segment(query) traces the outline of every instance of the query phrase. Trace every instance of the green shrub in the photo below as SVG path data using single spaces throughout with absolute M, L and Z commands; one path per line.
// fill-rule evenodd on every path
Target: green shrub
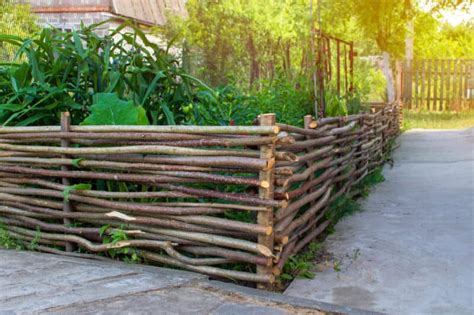
M 195 88 L 206 89 L 205 85 L 183 72 L 175 58 L 157 45 L 149 41 L 141 30 L 130 22 L 126 22 L 104 37 L 95 34 L 102 24 L 83 27 L 79 31 L 65 32 L 52 28 L 46 28 L 33 38 L 24 39 L 14 36 L 0 35 L 0 42 L 7 42 L 17 46 L 16 59 L 0 69 L 0 122 L 6 125 L 39 125 L 58 124 L 60 112 L 70 111 L 74 125 L 82 122 L 90 113 L 89 107 L 98 93 L 114 93 L 121 99 L 144 108 L 150 122 L 154 124 L 174 124 L 184 122 L 187 118 L 183 108 L 195 100 Z M 126 29 L 133 29 L 127 33 Z
M 303 125 L 303 115 L 312 114 L 314 101 L 311 94 L 310 90 L 304 86 L 304 80 L 293 82 L 289 82 L 283 79 L 274 81 L 272 84 L 263 84 L 264 87 L 260 90 L 246 93 L 233 86 L 227 86 L 215 89 L 217 91 L 205 90 L 197 93 L 198 102 L 194 104 L 190 104 L 186 111 L 193 114 L 190 117 L 190 122 L 196 124 L 227 125 L 231 124 L 240 125 L 251 125 L 259 114 L 268 113 L 275 113 L 279 123 L 285 123 L 295 125 Z

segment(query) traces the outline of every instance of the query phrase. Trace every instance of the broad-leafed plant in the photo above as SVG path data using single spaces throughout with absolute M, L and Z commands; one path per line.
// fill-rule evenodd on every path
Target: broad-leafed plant
M 194 101 L 196 87 L 204 87 L 202 83 L 183 72 L 176 58 L 153 42 L 149 41 L 142 30 L 130 22 L 126 22 L 106 36 L 97 35 L 105 23 L 88 26 L 72 32 L 65 32 L 52 28 L 46 28 L 33 38 L 24 38 L 8 35 L 0 35 L 0 42 L 6 42 L 17 46 L 16 57 L 13 62 L 0 66 L 0 124 L 14 126 L 58 124 L 60 112 L 67 111 L 71 112 L 73 123 L 78 124 L 91 114 L 91 105 L 95 104 L 96 111 L 100 111 L 101 105 L 95 102 L 98 95 L 117 106 L 138 107 L 141 116 L 146 113 L 146 117 L 141 117 L 139 123 L 150 122 L 154 124 L 171 124 L 182 123 L 186 118 L 183 108 Z M 107 124 L 107 121 L 99 122 L 97 114 L 85 122 Z M 117 100 L 125 101 L 120 104 Z

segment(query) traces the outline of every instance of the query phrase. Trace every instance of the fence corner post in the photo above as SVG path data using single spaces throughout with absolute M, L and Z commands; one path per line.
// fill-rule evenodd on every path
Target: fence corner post
M 258 235 L 258 243 L 268 248 L 274 253 L 274 233 L 273 229 L 274 225 L 274 212 L 272 207 L 268 207 L 267 211 L 260 211 L 257 216 L 257 223 L 262 226 L 271 227 L 272 231 L 270 235 Z M 269 183 L 268 188 L 260 187 L 259 190 L 259 197 L 262 199 L 273 199 L 274 189 L 274 182 L 275 162 L 271 167 L 260 171 L 259 176 L 260 181 L 265 181 Z M 271 290 L 273 286 L 274 277 L 273 274 L 273 259 L 270 266 L 263 266 L 257 265 L 257 275 L 269 276 L 273 280 L 268 283 L 262 283 L 257 285 L 257 288 Z M 260 146 L 260 159 L 271 160 L 275 158 L 275 143 Z M 272 126 L 276 125 L 276 118 L 275 114 L 263 114 L 259 116 L 259 126 Z
M 61 123 L 61 129 L 60 127 L 62 133 L 66 133 L 70 131 L 70 127 L 71 121 L 69 112 L 62 112 L 60 121 Z M 63 200 L 63 212 L 72 212 L 72 208 L 69 201 Z M 70 143 L 69 139 L 61 137 L 61 147 L 65 148 L 69 147 Z M 67 241 L 66 246 L 66 252 L 74 252 L 74 244 Z M 66 186 L 70 186 L 71 184 L 69 178 L 63 176 L 62 180 L 62 184 Z M 68 218 L 63 218 L 63 224 L 69 227 L 72 221 Z M 70 166 L 62 165 L 61 167 L 61 171 L 66 171 L 70 170 Z M 67 155 L 62 155 L 62 158 L 67 158 Z
M 312 124 L 313 123 L 313 119 L 312 115 L 305 115 L 304 118 L 304 129 L 313 129 Z M 308 180 L 311 181 L 314 179 L 314 173 L 313 173 L 309 176 Z M 309 160 L 306 164 L 306 166 L 309 168 L 311 166 L 311 162 Z M 312 139 L 311 138 L 311 136 L 306 136 L 305 138 L 308 140 Z M 313 192 L 315 190 L 311 188 L 309 189 L 309 193 Z M 314 199 L 310 204 L 311 204 L 312 207 L 315 203 Z M 309 153 L 311 152 L 311 149 L 307 149 L 306 152 Z

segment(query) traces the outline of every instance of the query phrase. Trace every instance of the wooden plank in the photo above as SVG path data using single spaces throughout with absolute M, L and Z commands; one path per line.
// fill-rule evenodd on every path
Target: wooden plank
M 426 78 L 425 71 L 425 60 L 421 60 L 420 64 L 421 86 L 420 96 L 419 105 L 417 109 L 419 110 L 424 108 L 425 94 L 425 76 Z
M 458 110 L 459 106 L 458 88 L 459 84 L 459 75 L 460 71 L 459 62 L 458 60 L 454 60 L 453 69 L 453 73 L 452 94 L 452 98 L 450 110 Z
M 445 84 L 446 82 L 445 93 L 445 102 L 444 111 L 445 111 L 449 110 L 450 94 L 450 86 L 451 74 L 452 62 L 449 58 L 447 61 L 446 59 L 446 71 L 445 73 L 446 77 Z
M 426 72 L 427 80 L 427 84 L 426 88 L 427 88 L 426 107 L 427 110 L 431 110 L 430 98 L 431 96 L 430 89 L 431 91 L 431 60 L 427 60 L 427 68 Z
M 459 107 L 460 112 L 463 108 L 464 102 L 463 92 L 463 88 L 464 84 L 463 83 L 465 74 L 464 70 L 465 66 L 465 64 L 463 60 L 460 60 L 459 63 L 460 68 L 459 69 L 459 84 L 458 88 L 459 106 Z
M 437 109 L 438 103 L 438 98 L 437 100 L 438 92 L 438 60 L 433 60 L 433 106 L 432 104 L 433 108 L 434 111 L 438 111 L 438 107 Z
M 444 90 L 444 80 L 445 74 L 444 70 L 445 66 L 445 60 L 440 60 L 439 83 L 439 111 L 443 111 L 444 105 Z
M 462 84 L 462 78 L 461 80 L 462 74 L 462 65 L 460 60 L 457 60 L 457 64 L 456 81 L 456 86 L 454 91 L 455 97 L 457 101 L 456 109 L 458 112 L 461 108 L 461 95 L 459 91 L 460 91 Z
M 463 76 L 462 95 L 462 109 L 466 109 L 468 100 L 467 95 L 467 88 L 469 81 L 469 61 L 467 60 L 463 60 L 463 73 L 462 78 Z

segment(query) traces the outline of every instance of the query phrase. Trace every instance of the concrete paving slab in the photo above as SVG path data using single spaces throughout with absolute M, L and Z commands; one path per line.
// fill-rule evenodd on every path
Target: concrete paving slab
M 117 262 L 101 262 L 33 252 L 0 250 L 0 315 L 27 314 L 247 314 L 261 315 L 266 314 L 373 314 L 369 312 L 272 293 L 216 281 L 211 281 L 205 276 L 193 273 L 149 266 L 133 265 Z
M 473 298 L 474 294 L 474 273 L 472 268 L 474 261 L 474 128 L 463 130 L 447 131 L 415 130 L 404 133 L 400 138 L 401 147 L 394 154 L 394 168 L 386 166 L 384 170 L 385 182 L 378 185 L 362 203 L 363 211 L 345 219 L 337 224 L 335 233 L 328 237 L 325 248 L 334 255 L 340 271 L 329 268 L 320 273 L 312 280 L 299 279 L 293 282 L 284 294 L 393 314 L 474 314 Z

